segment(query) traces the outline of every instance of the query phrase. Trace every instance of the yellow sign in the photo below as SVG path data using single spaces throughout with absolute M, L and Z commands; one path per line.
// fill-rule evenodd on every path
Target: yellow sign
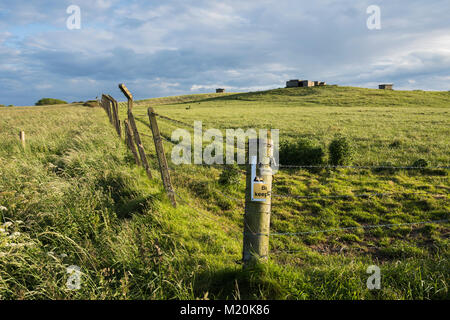
M 268 184 L 257 182 L 259 183 L 253 183 L 253 191 L 252 200 L 255 201 L 264 201 L 270 197 L 271 190 L 269 190 Z

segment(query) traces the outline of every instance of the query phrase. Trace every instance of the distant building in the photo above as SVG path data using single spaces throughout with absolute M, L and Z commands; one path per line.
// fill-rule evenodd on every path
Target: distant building
M 216 91 L 216 93 L 224 93 L 225 91 L 225 89 L 223 88 L 217 88 Z
M 295 87 L 299 87 L 299 80 L 297 79 L 293 79 L 295 80 L 290 80 L 286 82 L 286 87 L 289 88 Z
M 325 84 L 327 83 L 318 81 L 302 80 L 294 79 L 286 82 L 286 88 L 299 87 L 305 87 L 322 86 L 327 85 Z
M 299 87 L 312 87 L 314 86 L 314 82 L 313 81 L 305 80 L 301 80 L 299 83 Z
M 393 90 L 393 84 L 380 84 L 379 87 L 379 89 L 389 90 Z

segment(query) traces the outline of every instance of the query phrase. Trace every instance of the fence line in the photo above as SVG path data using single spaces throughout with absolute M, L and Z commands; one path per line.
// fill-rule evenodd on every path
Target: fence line
M 423 170 L 428 169 L 450 169 L 450 166 L 425 166 L 427 167 L 421 166 L 382 166 L 384 165 L 379 166 L 363 165 L 365 166 L 360 166 L 328 165 L 284 165 L 280 164 L 279 167 L 282 168 L 297 168 L 312 169 L 316 168 L 329 169 L 335 168 L 333 169 L 419 169 Z
M 425 221 L 405 223 L 393 224 L 366 225 L 361 226 L 357 226 L 337 228 L 321 230 L 308 231 L 300 232 L 278 232 L 266 234 L 260 233 L 251 233 L 252 235 L 257 236 L 300 236 L 313 234 L 324 233 L 343 231 L 362 229 L 380 228 L 385 227 L 389 228 L 401 226 L 407 226 L 418 225 L 438 223 L 442 223 L 449 222 L 449 219 L 442 219 L 444 220 Z
M 254 225 L 258 228 L 253 230 L 268 231 L 267 233 L 254 233 L 249 227 L 245 227 L 248 213 L 254 213 L 247 210 L 248 205 L 254 205 L 256 200 L 250 200 L 250 197 L 245 199 L 238 199 L 225 192 L 223 192 L 218 188 L 214 188 L 214 191 L 231 200 L 241 204 L 245 204 L 244 230 L 244 253 L 246 248 L 245 238 L 249 236 L 264 237 L 290 236 L 297 237 L 306 235 L 363 229 L 364 230 L 376 228 L 391 228 L 395 227 L 421 225 L 437 223 L 447 223 L 449 219 L 401 223 L 392 224 L 394 223 L 333 228 L 329 229 L 298 232 L 270 232 L 270 229 L 260 229 L 258 225 Z M 263 210 L 257 213 L 266 213 L 271 214 L 271 198 L 292 199 L 345 199 L 360 198 L 383 197 L 404 197 L 412 195 L 429 196 L 439 199 L 447 199 L 448 194 L 433 194 L 421 192 L 380 192 L 353 194 L 314 195 L 272 194 L 270 189 L 268 193 L 269 201 L 269 208 L 267 213 Z M 152 135 L 138 132 L 134 124 L 134 139 L 140 135 L 153 138 L 159 159 L 163 153 L 165 159 L 163 144 L 159 142 L 162 141 L 175 145 L 179 145 L 169 138 L 161 135 L 157 126 L 156 117 L 162 120 L 168 121 L 172 124 L 181 125 L 190 129 L 195 129 L 194 125 L 154 112 L 153 108 L 148 108 L 148 114 L 150 125 L 138 118 L 137 119 L 148 126 L 152 131 Z M 378 169 L 411 170 L 450 169 L 449 165 L 437 166 L 423 166 L 365 165 L 279 165 L 280 169 L 286 168 L 321 169 Z M 225 225 L 225 222 L 220 220 L 219 216 L 204 213 L 199 209 L 195 207 L 188 201 L 175 191 L 171 185 L 168 188 L 165 184 L 170 199 L 174 204 L 176 196 L 184 205 L 189 207 L 199 215 L 204 217 L 217 223 L 228 233 L 232 231 L 242 234 L 233 224 Z M 119 122 L 118 115 L 118 107 L 124 105 L 124 102 L 117 103 L 110 95 L 103 95 L 101 103 L 108 115 L 112 124 L 114 121 Z M 124 85 L 119 85 L 119 87 L 128 99 L 128 118 L 134 122 L 134 116 L 131 111 L 133 102 L 132 95 Z M 168 176 L 170 170 L 178 175 L 183 176 L 183 173 L 166 165 L 164 169 L 160 160 L 159 162 L 162 178 L 164 184 L 164 178 L 163 171 L 166 171 Z M 211 167 L 224 166 L 220 164 L 202 164 L 199 165 Z M 247 177 L 247 189 L 253 181 Z M 234 238 L 241 241 L 238 236 L 234 234 L 229 234 Z M 241 149 L 247 150 L 246 147 L 242 148 L 235 146 L 233 141 L 233 148 Z M 137 146 L 143 148 L 139 140 L 135 142 Z M 105 102 L 107 102 L 105 98 L 110 98 L 111 106 Z M 142 150 L 144 159 L 147 159 L 148 155 Z M 120 126 L 119 124 L 118 132 L 120 137 Z M 240 173 L 244 172 L 249 173 L 241 169 Z M 270 142 L 267 146 L 273 146 Z M 260 257 L 265 259 L 266 255 Z M 157 132 L 153 131 L 156 127 Z M 268 241 L 265 246 L 268 247 Z
M 422 244 L 412 244 L 404 243 L 406 244 L 394 245 L 395 246 L 389 245 L 389 249 L 393 249 L 414 248 L 418 247 L 421 248 L 427 248 L 434 247 L 439 248 L 440 246 L 434 243 Z M 273 254 L 287 254 L 306 253 L 308 249 L 290 250 L 281 250 L 277 249 L 275 250 L 271 250 L 270 253 Z M 367 251 L 370 251 L 376 249 L 385 249 L 388 247 L 384 246 L 367 245 Z M 314 251 L 325 252 L 333 251 L 342 254 L 344 248 L 342 247 L 341 246 L 340 250 L 320 250 L 314 249 Z M 355 247 L 357 248 L 353 248 L 349 251 L 355 250 L 356 251 L 365 251 L 361 248 Z
M 363 170 L 367 169 L 376 170 L 390 169 L 399 170 L 425 170 L 429 169 L 433 170 L 442 169 L 450 169 L 450 166 L 446 165 L 440 166 L 415 166 L 401 165 L 397 166 L 393 165 L 333 165 L 287 165 L 279 164 L 279 169 L 291 169 L 295 168 L 304 169 L 356 169 Z M 194 130 L 194 126 L 181 121 L 177 120 L 155 113 L 159 118 L 167 120 L 173 123 L 180 124 Z M 177 145 L 177 144 L 168 138 L 164 137 L 166 141 L 172 144 Z M 235 145 L 231 145 L 237 149 L 246 150 L 245 147 L 241 148 Z M 143 115 L 137 115 L 140 116 L 145 116 Z
M 335 199 L 344 198 L 342 199 L 351 198 L 359 198 L 382 197 L 391 197 L 402 196 L 415 195 L 432 196 L 438 199 L 448 196 L 448 194 L 436 194 L 409 192 L 391 192 L 389 193 L 369 193 L 363 194 L 345 195 L 341 194 L 337 195 L 304 195 L 306 196 L 300 195 L 286 195 L 272 194 L 272 197 L 281 198 L 310 199 L 308 200 L 315 199 Z
M 190 127 L 188 128 L 193 129 L 195 128 L 193 125 L 186 123 L 185 122 L 173 119 L 166 116 L 161 115 L 157 113 L 155 113 L 156 116 L 162 119 L 175 123 L 183 125 L 186 127 Z

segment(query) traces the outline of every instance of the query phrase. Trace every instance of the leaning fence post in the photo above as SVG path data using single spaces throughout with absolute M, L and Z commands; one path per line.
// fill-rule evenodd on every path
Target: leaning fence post
M 243 256 L 244 268 L 255 262 L 267 260 L 269 251 L 270 218 L 271 212 L 272 171 L 270 164 L 270 159 L 273 153 L 272 139 L 269 134 L 269 138 L 260 140 L 256 139 L 249 139 L 248 158 L 250 163 L 247 165 L 246 178 L 245 206 L 244 225 L 243 248 Z M 265 156 L 260 149 L 259 157 L 251 151 L 250 145 L 258 145 L 259 141 L 259 149 L 262 148 L 265 152 Z
M 121 130 L 119 117 L 118 112 L 118 104 L 116 100 L 111 96 L 110 95 L 106 95 L 111 104 L 112 110 L 112 115 L 113 124 L 120 138 L 121 138 Z
M 109 120 L 111 124 L 113 123 L 112 118 L 112 114 L 110 104 L 110 102 L 107 96 L 103 94 L 102 95 L 102 99 L 105 110 L 107 113 Z
M 25 133 L 24 131 L 20 131 L 19 135 L 21 143 L 22 143 L 22 147 L 25 149 L 26 144 L 25 141 Z
M 128 112 L 130 112 L 132 111 L 133 103 L 133 97 L 131 93 L 128 89 L 124 84 L 119 84 L 119 88 L 126 97 L 128 101 Z
M 131 151 L 135 160 L 136 165 L 138 165 L 140 164 L 138 154 L 135 147 L 133 140 L 132 133 L 131 131 L 127 120 L 124 120 L 125 131 L 125 135 L 126 143 L 128 147 Z
M 170 200 L 173 206 L 176 207 L 176 201 L 174 191 L 171 182 L 170 175 L 162 141 L 156 119 L 155 114 L 153 108 L 148 108 L 148 113 L 150 125 L 152 131 L 154 142 L 159 164 L 162 181 L 165 188 L 168 194 Z
M 148 161 L 146 157 L 145 149 L 144 149 L 135 121 L 133 114 L 129 110 L 128 117 L 128 122 L 133 132 L 133 134 L 134 140 L 140 155 L 141 162 L 146 172 L 148 177 L 151 179 L 152 177 Z

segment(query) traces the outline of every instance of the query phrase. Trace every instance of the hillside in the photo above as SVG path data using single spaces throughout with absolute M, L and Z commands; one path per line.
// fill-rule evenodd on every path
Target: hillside
M 0 299 L 245 299 L 441 299 L 449 297 L 449 222 L 420 224 L 425 221 L 440 221 L 449 219 L 450 205 L 448 169 L 436 168 L 450 165 L 450 92 L 389 91 L 329 86 L 328 87 L 279 89 L 260 92 L 196 95 L 150 99 L 136 102 L 134 112 L 154 177 L 150 181 L 142 168 L 135 165 L 131 154 L 115 132 L 102 108 L 89 108 L 77 105 L 0 109 L 0 218 L 3 225 L 0 230 Z M 336 134 L 349 137 L 355 150 L 352 166 L 411 166 L 419 159 L 425 160 L 432 168 L 424 170 L 389 169 L 381 170 L 342 168 L 310 170 L 299 168 L 281 170 L 274 178 L 274 193 L 287 196 L 273 199 L 271 231 L 275 233 L 295 233 L 299 236 L 274 236 L 270 238 L 271 254 L 267 264 L 243 271 L 241 266 L 245 176 L 241 174 L 239 183 L 228 187 L 218 184 L 221 166 L 169 165 L 175 190 L 181 198 L 176 209 L 171 207 L 161 182 L 146 111 L 152 105 L 158 113 L 190 124 L 202 119 L 204 128 L 280 128 L 280 140 L 289 142 L 303 138 L 326 151 Z M 366 268 L 378 264 L 382 273 L 382 290 L 368 290 Z M 83 274 L 80 290 L 68 290 L 66 268 L 71 265 L 79 266 Z M 162 135 L 168 138 L 177 125 L 159 120 Z M 24 151 L 18 140 L 19 129 L 26 132 L 27 144 Z M 358 197 L 359 194 L 397 194 L 397 196 Z M 120 119 L 126 116 L 125 104 L 120 103 Z M 172 145 L 165 142 L 164 146 L 169 160 Z M 364 228 L 373 225 L 393 225 L 397 226 Z M 323 197 L 337 195 L 348 195 L 343 198 Z

